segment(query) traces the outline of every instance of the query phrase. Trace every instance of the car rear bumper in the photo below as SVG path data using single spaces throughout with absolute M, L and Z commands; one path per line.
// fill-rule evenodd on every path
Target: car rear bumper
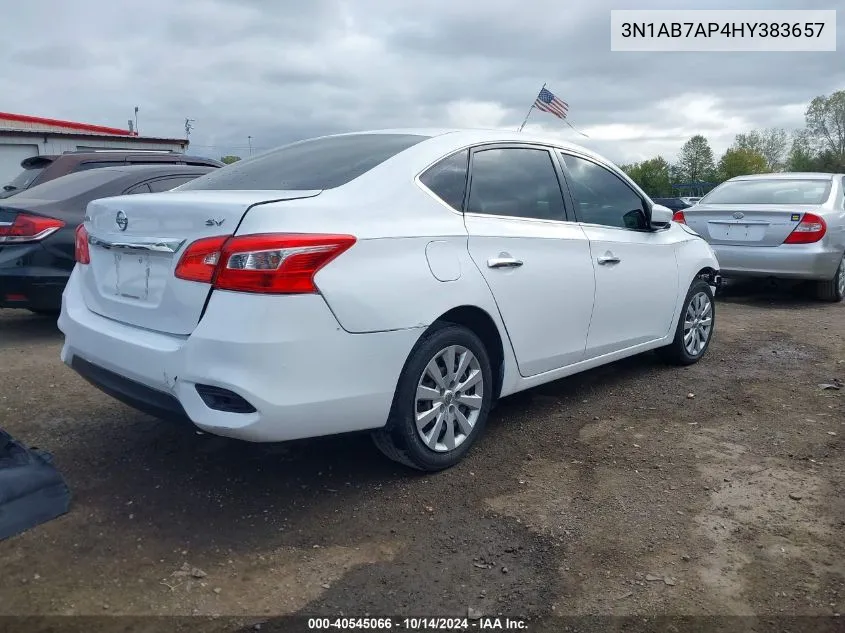
M 68 280 L 69 272 L 61 270 L 31 270 L 24 268 L 0 268 L 0 308 L 27 308 L 39 310 L 60 310 L 62 293 Z
M 265 296 L 214 291 L 205 315 L 193 333 L 187 337 L 159 333 L 120 323 L 91 312 L 84 303 L 77 278 L 72 275 L 65 292 L 58 326 L 65 335 L 62 360 L 103 391 L 139 410 L 164 418 L 186 418 L 209 433 L 258 442 L 281 441 L 383 427 L 386 422 L 398 376 L 421 330 L 415 329 L 352 335 L 342 330 L 320 295 Z
M 719 262 L 721 275 L 726 278 L 747 277 L 773 277 L 791 279 L 820 280 L 829 280 L 833 278 L 843 255 L 842 251 L 821 243 L 814 244 L 786 244 L 775 247 L 762 247 L 711 245 Z

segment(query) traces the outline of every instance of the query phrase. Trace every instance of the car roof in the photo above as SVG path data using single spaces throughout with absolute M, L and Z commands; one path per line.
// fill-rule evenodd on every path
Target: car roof
M 820 172 L 775 172 L 777 173 L 756 174 L 739 176 L 732 178 L 727 182 L 746 180 L 766 180 L 789 179 L 806 179 L 829 180 L 841 174 L 837 174 Z
M 198 171 L 212 171 L 217 168 L 206 165 L 186 165 L 165 163 L 163 164 L 150 164 L 128 165 L 114 166 L 97 168 L 97 171 L 116 173 L 122 172 L 128 175 L 154 175 L 158 172 L 166 174 L 196 173 Z
M 607 161 L 607 159 L 584 147 L 549 135 L 539 135 L 503 129 L 445 128 L 395 128 L 393 129 L 381 129 L 367 130 L 326 136 L 345 136 L 365 134 L 393 134 L 416 135 L 434 138 L 447 136 L 457 145 L 471 145 L 479 143 L 513 142 L 532 143 L 551 145 L 565 149 L 571 149 Z

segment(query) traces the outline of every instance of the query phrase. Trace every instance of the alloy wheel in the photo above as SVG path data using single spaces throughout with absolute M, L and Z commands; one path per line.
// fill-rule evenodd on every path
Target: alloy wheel
M 415 424 L 419 436 L 427 447 L 436 452 L 448 452 L 460 446 L 470 435 L 479 417 L 482 408 L 484 383 L 480 363 L 471 350 L 459 345 L 452 345 L 440 351 L 429 361 L 418 382 L 415 404 Z
M 684 322 L 684 347 L 689 355 L 695 357 L 702 353 L 708 342 L 712 332 L 713 314 L 713 308 L 711 300 L 705 292 L 697 292 L 690 300 L 687 306 Z

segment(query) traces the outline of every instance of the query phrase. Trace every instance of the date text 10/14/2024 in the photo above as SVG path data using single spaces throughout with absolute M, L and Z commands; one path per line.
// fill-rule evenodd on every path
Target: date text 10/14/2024
M 308 618 L 308 630 L 394 630 L 421 631 L 430 630 L 435 631 L 498 630 L 528 631 L 528 621 L 519 618 L 486 616 L 480 616 L 475 618 L 450 618 L 428 617 L 388 618 Z

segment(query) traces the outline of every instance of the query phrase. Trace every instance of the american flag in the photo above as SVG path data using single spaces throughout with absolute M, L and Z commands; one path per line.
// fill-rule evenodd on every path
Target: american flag
M 566 119 L 568 111 L 568 104 L 557 97 L 546 88 L 542 88 L 537 97 L 534 104 L 537 109 L 550 113 L 562 119 Z

